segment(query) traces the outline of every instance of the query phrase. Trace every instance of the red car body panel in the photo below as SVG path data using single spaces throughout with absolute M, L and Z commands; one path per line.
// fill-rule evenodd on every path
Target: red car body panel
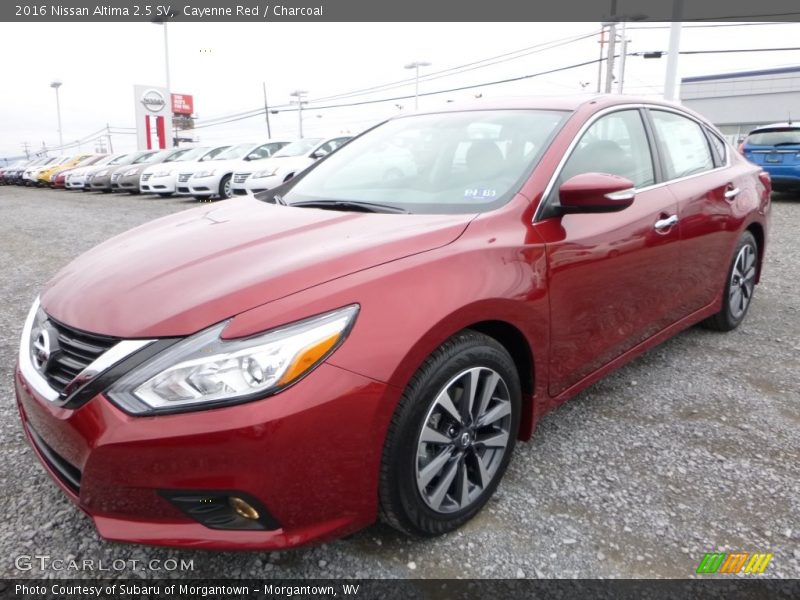
M 751 229 L 764 250 L 769 214 L 769 191 L 755 166 L 731 151 L 729 166 L 641 190 L 631 206 L 617 213 L 535 217 L 552 175 L 578 132 L 597 111 L 640 102 L 626 97 L 592 99 L 514 101 L 510 108 L 559 108 L 573 111 L 519 191 L 504 207 L 476 215 L 398 215 L 353 213 L 275 206 L 244 198 L 167 217 L 107 241 L 61 270 L 41 294 L 42 307 L 55 319 L 81 330 L 127 338 L 183 336 L 228 319 L 223 339 L 245 337 L 353 303 L 361 305 L 357 321 L 345 343 L 302 381 L 274 396 L 236 406 L 165 416 L 129 417 L 100 394 L 76 410 L 61 410 L 35 394 L 18 371 L 15 384 L 22 418 L 60 454 L 83 471 L 80 498 L 64 488 L 94 520 L 103 537 L 148 543 L 235 548 L 279 548 L 337 537 L 371 523 L 378 513 L 378 473 L 385 432 L 404 387 L 428 355 L 455 333 L 471 326 L 499 338 L 513 353 L 524 387 L 521 439 L 529 438 L 538 419 L 548 410 L 660 341 L 718 311 L 734 246 L 744 230 Z M 264 501 L 282 527 L 269 532 L 210 530 L 180 513 L 156 493 L 156 489 L 226 488 L 243 490 Z M 663 231 L 653 230 L 655 221 L 677 213 L 679 222 Z M 736 188 L 739 194 L 726 200 L 725 191 Z

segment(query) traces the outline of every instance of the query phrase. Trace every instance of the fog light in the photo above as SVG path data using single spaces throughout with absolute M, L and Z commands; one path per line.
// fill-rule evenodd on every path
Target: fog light
M 238 515 L 244 518 L 252 520 L 259 520 L 259 514 L 257 510 L 244 500 L 236 496 L 232 496 L 228 499 L 230 505 Z

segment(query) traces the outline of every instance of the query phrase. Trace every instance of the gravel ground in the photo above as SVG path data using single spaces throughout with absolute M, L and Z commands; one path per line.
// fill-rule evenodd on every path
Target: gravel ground
M 19 571 L 13 561 L 20 555 L 46 554 L 55 559 L 122 560 L 176 559 L 193 560 L 194 570 L 168 574 L 173 577 L 435 577 L 439 578 L 592 577 L 690 577 L 706 551 L 761 551 L 775 553 L 766 574 L 784 578 L 800 578 L 800 282 L 797 259 L 800 254 L 800 200 L 776 196 L 765 273 L 745 324 L 727 335 L 694 328 L 665 343 L 591 388 L 542 420 L 531 443 L 520 444 L 496 496 L 478 517 L 458 532 L 433 540 L 409 540 L 378 524 L 347 539 L 312 548 L 276 553 L 239 553 L 175 550 L 105 542 L 99 538 L 90 520 L 61 494 L 36 461 L 21 432 L 12 387 L 12 371 L 24 317 L 39 288 L 66 262 L 103 239 L 151 219 L 192 206 L 192 201 L 0 187 L 0 240 L 3 299 L 0 323 L 0 456 L 0 499 L 5 512 L 0 528 L 0 577 L 98 576 L 91 572 Z M 164 577 L 164 572 L 125 569 L 100 576 Z

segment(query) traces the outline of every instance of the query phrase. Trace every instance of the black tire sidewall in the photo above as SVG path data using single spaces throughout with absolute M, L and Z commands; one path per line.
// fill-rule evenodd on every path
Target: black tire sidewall
M 757 262 L 759 254 L 758 245 L 754 237 L 749 231 L 745 231 L 738 241 L 733 254 L 729 268 L 726 274 L 726 278 L 723 289 L 723 304 L 722 313 L 727 325 L 730 329 L 736 328 L 746 317 L 752 303 L 752 296 L 741 316 L 737 318 L 733 316 L 730 305 L 730 286 L 732 274 L 739 254 L 742 248 L 746 245 L 751 245 Z M 752 291 L 755 292 L 755 285 Z
M 432 361 L 423 366 L 420 378 L 409 385 L 399 410 L 395 434 L 384 458 L 388 468 L 385 484 L 389 487 L 387 491 L 401 526 L 407 532 L 422 536 L 434 536 L 456 529 L 477 514 L 493 494 L 503 475 L 512 456 L 519 427 L 521 407 L 521 390 L 519 377 L 512 359 L 500 345 L 489 337 L 478 335 L 456 340 L 454 348 L 446 350 Z M 493 481 L 469 507 L 452 513 L 444 514 L 434 511 L 424 502 L 417 488 L 416 477 L 416 458 L 418 438 L 424 421 L 436 396 L 455 375 L 464 370 L 480 366 L 491 368 L 501 375 L 507 385 L 512 404 L 512 419 L 508 446 Z

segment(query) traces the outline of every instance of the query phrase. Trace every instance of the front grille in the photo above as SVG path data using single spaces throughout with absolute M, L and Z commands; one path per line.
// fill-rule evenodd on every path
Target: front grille
M 120 178 L 121 174 L 122 173 L 114 173 L 113 175 L 112 173 L 111 180 L 113 182 L 115 182 Z
M 147 173 L 149 174 L 143 174 L 141 177 L 141 181 L 148 181 L 152 175 L 152 174 Z
M 29 424 L 28 431 L 35 446 L 49 467 L 64 484 L 77 495 L 79 494 L 82 471 L 67 461 L 48 445 Z
M 178 181 L 181 182 L 187 182 L 191 176 L 191 172 L 187 174 L 179 174 L 178 177 Z
M 247 178 L 252 174 L 250 173 L 235 173 L 233 179 L 234 183 L 244 183 Z
M 48 322 L 57 332 L 58 351 L 54 352 L 43 375 L 53 389 L 61 393 L 69 382 L 96 359 L 117 343 L 117 339 L 88 333 L 68 327 L 49 318 Z

